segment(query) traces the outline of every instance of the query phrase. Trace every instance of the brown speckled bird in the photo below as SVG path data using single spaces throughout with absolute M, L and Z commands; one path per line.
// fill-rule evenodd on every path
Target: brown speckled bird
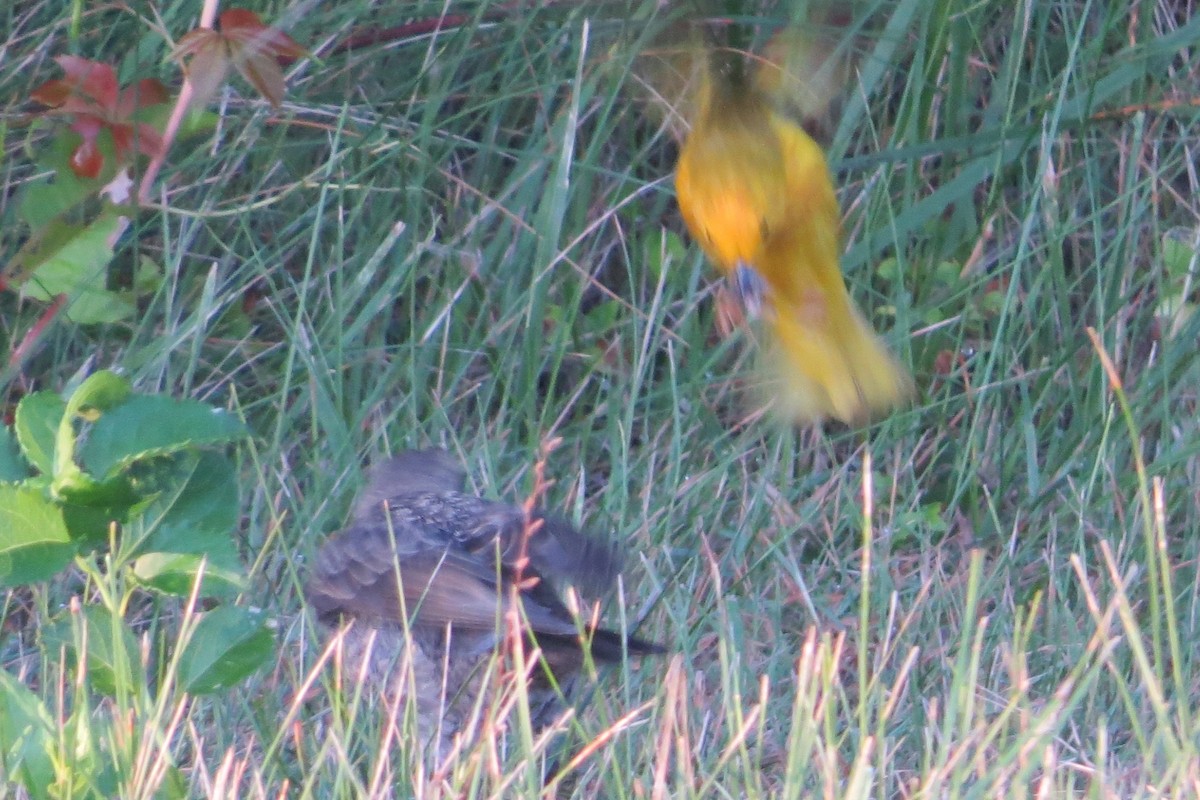
M 393 698 L 411 689 L 417 708 L 418 734 L 443 754 L 471 715 L 483 686 L 487 663 L 502 641 L 503 622 L 518 596 L 525 639 L 540 648 L 543 663 L 532 666 L 529 689 L 535 728 L 550 722 L 560 706 L 561 696 L 583 664 L 586 651 L 598 663 L 619 661 L 624 651 L 634 656 L 663 652 L 659 645 L 584 624 L 585 636 L 558 593 L 565 583 L 592 597 L 610 588 L 621 566 L 612 546 L 583 534 L 564 521 L 535 511 L 530 521 L 522 508 L 464 493 L 465 471 L 449 453 L 439 450 L 408 451 L 374 466 L 348 527 L 331 538 L 321 547 L 305 592 L 322 623 L 349 623 L 342 646 L 347 672 L 354 677 L 361 668 L 368 682 Z M 411 685 L 406 674 L 411 659 Z

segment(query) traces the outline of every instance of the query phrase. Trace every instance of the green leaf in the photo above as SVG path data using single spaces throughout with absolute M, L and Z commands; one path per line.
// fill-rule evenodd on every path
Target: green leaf
M 91 605 L 83 608 L 82 613 L 69 611 L 50 625 L 43 634 L 43 645 L 51 654 L 65 648 L 69 665 L 77 668 L 80 662 L 80 649 L 84 648 L 86 669 L 91 686 L 102 694 L 113 695 L 118 687 L 140 679 L 139 652 L 135 638 L 124 621 L 102 606 Z
M 23 480 L 29 477 L 28 463 L 21 455 L 20 449 L 11 429 L 7 428 L 0 428 L 0 482 L 14 482 Z
M 15 415 L 14 429 L 19 446 L 26 459 L 45 475 L 52 475 L 54 471 L 55 442 L 60 423 L 66 410 L 66 404 L 55 392 L 43 391 L 27 395 L 19 402 Z
M 128 507 L 139 500 L 140 496 L 135 492 L 126 476 L 119 474 L 105 481 L 96 481 L 71 464 L 53 482 L 53 491 L 56 497 L 75 505 L 83 507 L 113 509 Z M 119 519 L 125 517 L 122 513 L 112 518 Z
M 270 661 L 274 654 L 274 638 L 263 622 L 262 616 L 236 606 L 224 606 L 205 614 L 180 657 L 178 676 L 180 687 L 190 694 L 203 694 L 215 692 L 238 683 Z
M 898 260 L 894 257 L 885 257 L 876 265 L 876 273 L 878 277 L 890 284 L 902 282 L 904 276 Z
M 7 268 L 11 274 L 28 274 L 28 278 L 20 283 L 23 296 L 48 302 L 59 295 L 66 295 L 74 302 L 89 295 L 102 302 L 113 297 L 114 293 L 106 290 L 107 268 L 113 254 L 113 244 L 128 221 L 114 212 L 107 212 L 86 225 L 72 225 L 59 220 L 51 221 L 42 233 L 24 245 Z M 82 323 L 112 321 L 111 315 L 103 319 L 86 319 L 69 307 L 68 313 L 72 320 Z
M 86 378 L 70 395 L 57 432 L 53 489 L 55 496 L 64 498 L 79 506 L 97 507 L 128 506 L 138 499 L 125 475 L 115 475 L 104 481 L 99 481 L 80 470 L 74 459 L 78 435 L 74 420 L 96 421 L 106 413 L 118 407 L 128 399 L 132 390 L 128 380 L 108 370 L 101 370 Z
M 129 515 L 129 505 L 105 505 L 98 503 L 94 505 L 82 505 L 67 501 L 61 507 L 64 522 L 71 540 L 80 548 L 87 550 L 105 545 L 110 541 L 109 530 L 112 523 L 123 524 Z
M 230 443 L 244 437 L 247 432 L 242 422 L 228 413 L 194 400 L 178 400 L 164 395 L 132 396 L 112 412 L 102 415 L 92 428 L 80 458 L 90 474 L 108 478 L 136 461 L 178 452 L 190 447 Z
M 133 567 L 135 576 L 148 587 L 165 594 L 181 597 L 190 596 L 202 563 L 204 563 L 203 581 L 198 596 L 209 598 L 233 599 L 247 587 L 247 580 L 240 567 L 231 569 L 206 560 L 206 556 L 201 554 L 153 552 L 138 558 Z
M 79 385 L 67 401 L 66 411 L 73 416 L 82 416 L 86 419 L 94 421 L 102 414 L 111 411 L 126 401 L 132 392 L 132 388 L 128 380 L 109 370 L 101 370 L 92 374 Z
M 164 270 L 162 266 L 148 257 L 143 255 L 139 259 L 134 275 L 133 282 L 134 291 L 138 296 L 151 294 L 159 289 L 163 282 Z
M 950 261 L 939 261 L 934 268 L 933 272 L 934 276 L 933 280 L 935 284 L 944 287 L 953 287 L 961 283 L 960 277 L 962 268 L 960 264 Z
M 53 172 L 52 176 L 30 184 L 23 192 L 18 204 L 18 213 L 36 232 L 46 227 L 51 222 L 82 202 L 95 196 L 112 175 L 105 175 L 92 179 L 78 177 L 70 167 L 71 156 L 79 141 L 77 134 L 64 131 L 53 137 L 38 159 L 38 169 Z M 106 164 L 113 163 L 106 156 Z
M 204 589 L 206 594 L 222 591 L 221 583 L 242 570 L 232 535 L 238 523 L 239 491 L 234 469 L 222 454 L 210 451 L 182 454 L 172 459 L 162 459 L 147 465 L 155 474 L 139 478 L 148 487 L 158 487 L 158 495 L 147 506 L 144 512 L 126 526 L 125 539 L 122 545 L 122 560 L 154 553 L 207 556 L 209 574 L 218 580 L 210 586 L 206 579 Z M 185 594 L 190 590 L 199 561 L 193 559 L 188 576 L 168 573 L 184 568 L 185 560 L 160 559 L 144 563 L 138 573 L 161 581 L 160 590 Z M 187 583 L 182 592 L 177 591 L 182 580 Z
M 0 586 L 22 585 L 46 579 L 63 569 L 70 561 L 77 548 L 69 539 L 60 509 L 48 500 L 41 491 L 27 487 L 0 484 Z
M 1173 288 L 1183 288 L 1188 278 L 1194 276 L 1200 260 L 1197 250 L 1196 240 L 1197 236 L 1194 231 L 1181 228 L 1175 228 L 1165 233 L 1162 239 L 1162 260 L 1168 277 Z
M 134 316 L 136 309 L 136 298 L 130 293 L 96 289 L 89 289 L 81 293 L 74 294 L 65 309 L 66 315 L 71 321 L 80 324 L 100 324 L 117 322 Z
M 4 766 L 4 773 L 8 779 L 20 781 L 32 798 L 48 798 L 56 781 L 55 767 L 57 740 L 57 730 L 49 713 L 38 697 L 5 670 L 0 669 L 0 761 Z

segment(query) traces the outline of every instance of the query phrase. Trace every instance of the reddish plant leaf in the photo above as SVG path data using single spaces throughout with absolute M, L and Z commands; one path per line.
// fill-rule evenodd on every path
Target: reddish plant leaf
M 235 59 L 234 64 L 238 71 L 273 107 L 278 108 L 281 104 L 285 90 L 285 80 L 281 67 L 275 58 L 264 53 L 256 53 L 240 59 Z
M 113 125 L 108 128 L 109 133 L 113 133 L 113 145 L 117 152 L 139 152 L 143 155 L 152 157 L 156 156 L 162 152 L 162 137 L 152 128 L 148 125 Z
M 73 152 L 69 162 L 74 173 L 81 178 L 97 178 L 103 166 L 103 155 L 99 150 L 94 139 L 84 140 Z
M 170 99 L 168 91 L 162 83 L 154 79 L 142 79 L 136 84 L 121 91 L 115 109 L 117 118 L 128 119 L 139 110 L 150 107 L 167 103 Z
M 66 81 L 76 93 L 84 96 L 106 112 L 115 112 L 118 94 L 118 84 L 115 72 L 110 65 L 75 56 L 63 55 L 55 59 L 66 74 Z
M 136 131 L 136 137 L 134 141 L 134 145 L 137 151 L 149 157 L 157 157 L 163 153 L 165 144 L 161 134 L 151 126 L 145 123 L 137 123 L 134 127 Z
M 81 136 L 86 141 L 94 141 L 106 124 L 104 120 L 92 114 L 79 114 L 69 127 Z
M 196 29 L 181 38 L 173 54 L 178 59 L 189 57 L 185 70 L 193 91 L 191 107 L 202 107 L 212 99 L 228 74 L 230 59 L 225 41 L 218 32 L 211 29 Z
M 178 60 L 193 56 L 209 48 L 212 40 L 221 38 L 219 32 L 211 28 L 196 28 L 186 33 L 179 39 L 170 55 L 171 59 Z
M 131 118 L 139 109 L 164 103 L 169 99 L 166 88 L 157 80 L 145 79 L 123 90 L 119 90 L 115 71 L 107 64 L 67 55 L 55 59 L 65 74 L 65 78 L 48 81 L 30 93 L 33 100 L 49 108 L 47 115 L 72 117 L 71 129 L 78 133 L 83 140 L 70 159 L 71 168 L 79 177 L 94 178 L 102 171 L 104 157 L 97 145 L 97 138 L 103 130 L 110 130 L 117 159 L 123 163 L 135 152 L 153 156 L 162 150 L 162 139 L 152 128 L 141 123 L 134 123 Z
M 219 25 L 222 35 L 234 46 L 246 52 L 252 51 L 261 52 L 277 57 L 300 58 L 308 52 L 289 36 L 278 29 L 266 26 L 255 13 L 242 9 L 228 9 L 219 16 Z
M 228 9 L 219 16 L 218 29 L 195 29 L 181 38 L 172 54 L 175 59 L 191 58 L 186 68 L 195 93 L 195 105 L 202 105 L 213 97 L 232 66 L 266 99 L 277 108 L 282 101 L 285 85 L 279 58 L 299 58 L 307 51 L 283 32 L 265 25 L 257 15 L 244 9 Z
M 30 99 L 49 108 L 57 108 L 63 105 L 72 94 L 72 86 L 67 82 L 60 79 L 54 79 L 40 85 L 31 92 Z
M 70 128 L 81 136 L 82 142 L 72 154 L 69 162 L 74 173 L 78 176 L 84 178 L 94 178 L 98 176 L 103 166 L 103 156 L 97 146 L 97 137 L 105 125 L 103 120 L 90 114 L 79 114 L 71 124 Z

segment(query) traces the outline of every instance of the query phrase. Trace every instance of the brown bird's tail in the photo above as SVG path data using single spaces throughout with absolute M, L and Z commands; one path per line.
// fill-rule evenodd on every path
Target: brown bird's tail
M 576 673 L 583 665 L 586 653 L 590 654 L 591 659 L 596 665 L 616 664 L 621 662 L 624 656 L 632 658 L 665 654 L 668 650 L 661 645 L 630 635 L 624 635 L 607 629 L 597 628 L 582 637 L 553 634 L 536 634 L 528 639 L 530 645 L 540 648 L 543 657 L 551 672 L 557 676 L 566 676 Z
M 623 635 L 616 632 L 604 629 L 597 629 L 592 634 L 590 641 L 590 652 L 595 660 L 606 663 L 615 663 L 620 661 L 623 655 L 627 653 L 630 657 L 665 654 L 667 650 L 664 646 L 632 635 Z

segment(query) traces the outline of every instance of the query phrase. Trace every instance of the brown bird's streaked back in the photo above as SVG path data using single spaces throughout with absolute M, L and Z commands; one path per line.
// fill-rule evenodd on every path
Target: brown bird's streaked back
M 465 471 L 451 455 L 443 450 L 408 451 L 372 467 L 368 485 L 354 507 L 349 527 L 330 538 L 320 550 L 305 592 L 319 619 L 328 624 L 351 623 L 343 644 L 355 669 L 367 658 L 366 678 L 396 692 L 403 686 L 390 678 L 402 654 L 411 656 L 416 693 L 446 700 L 435 704 L 426 696 L 416 697 L 423 736 L 441 730 L 443 749 L 480 692 L 478 664 L 496 651 L 501 623 L 518 597 L 525 635 L 539 647 L 554 681 L 536 667 L 531 678 L 531 694 L 542 691 L 543 725 L 558 706 L 558 687 L 566 686 L 582 665 L 586 651 L 598 662 L 617 662 L 624 652 L 634 655 L 662 652 L 660 646 L 598 627 L 580 637 L 580 625 L 562 602 L 559 590 L 568 583 L 592 598 L 610 589 L 621 565 L 612 545 L 580 532 L 564 520 L 465 493 Z

